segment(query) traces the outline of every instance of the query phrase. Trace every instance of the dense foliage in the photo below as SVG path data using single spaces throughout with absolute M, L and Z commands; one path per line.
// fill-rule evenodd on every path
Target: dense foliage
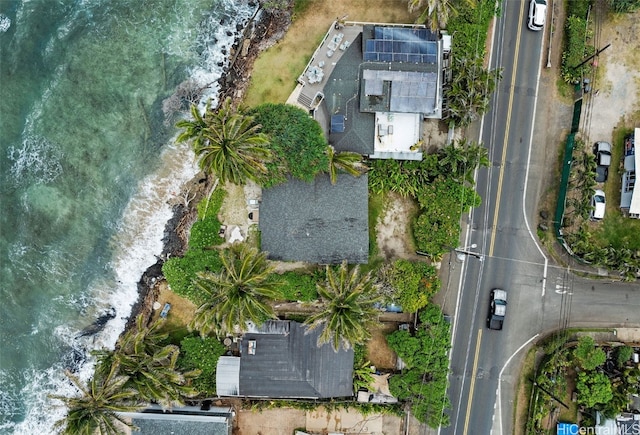
M 471 207 L 477 207 L 481 202 L 480 197 L 475 190 L 451 179 L 437 179 L 432 183 L 422 187 L 418 195 L 418 200 L 421 210 L 414 224 L 414 235 L 417 249 L 435 258 L 457 246 L 460 233 L 460 219 L 463 214 L 468 212 Z
M 320 328 L 317 345 L 319 346 L 330 342 L 335 352 L 341 347 L 348 349 L 355 345 L 364 343 L 371 338 L 371 328 L 376 325 L 378 312 L 375 307 L 381 300 L 374 289 L 371 273 L 361 274 L 358 266 L 349 268 L 345 259 L 338 268 L 326 267 L 326 281 L 317 283 L 317 289 L 323 305 L 319 311 L 311 315 L 305 322 L 309 330 Z
M 606 360 L 606 354 L 601 348 L 596 346 L 595 340 L 589 336 L 584 336 L 579 338 L 578 343 L 573 351 L 573 357 L 577 366 L 586 371 L 591 371 L 600 366 L 603 365 Z
M 594 47 L 586 44 L 591 37 L 591 32 L 588 30 L 586 18 L 573 15 L 569 15 L 566 20 L 565 25 L 565 45 L 562 57 L 561 72 L 562 78 L 568 83 L 580 83 L 583 77 L 587 75 L 590 67 L 589 63 L 579 66 L 583 61 L 587 57 L 595 51 Z
M 281 295 L 278 299 L 295 302 L 297 301 L 308 302 L 314 301 L 318 299 L 318 295 L 316 287 L 316 282 L 324 279 L 324 270 L 318 270 L 314 274 L 296 271 L 290 271 L 279 274 L 272 274 L 268 279 L 279 282 L 277 289 Z
M 262 125 L 262 131 L 269 136 L 273 161 L 267 164 L 268 173 L 262 184 L 267 187 L 272 186 L 286 181 L 287 174 L 305 181 L 311 181 L 317 173 L 328 170 L 328 158 L 326 154 L 327 143 L 320 125 L 303 110 L 292 105 L 267 103 L 254 108 L 250 112 L 255 118 L 255 123 Z
M 448 351 L 450 347 L 450 328 L 438 306 L 430 304 L 419 315 L 420 323 L 414 334 L 404 330 L 395 331 L 387 337 L 388 344 L 405 363 L 407 368 L 400 374 L 395 375 L 389 380 L 391 393 L 396 397 L 402 400 L 410 401 L 413 415 L 419 420 L 435 428 L 449 425 L 448 417 L 444 412 L 450 405 L 446 394 L 448 369 L 449 365 L 448 356 Z
M 578 402 L 588 408 L 593 408 L 599 404 L 607 404 L 613 397 L 611 382 L 604 373 L 596 372 L 579 372 L 577 377 L 576 388 L 578 395 Z
M 185 337 L 180 343 L 180 357 L 178 360 L 178 366 L 185 371 L 197 369 L 201 371 L 200 375 L 194 378 L 192 382 L 193 387 L 197 390 L 200 396 L 211 397 L 216 395 L 216 369 L 218 360 L 225 352 L 225 347 L 216 338 L 208 337 L 204 338 L 190 336 L 192 337 Z
M 609 0 L 610 6 L 613 11 L 617 13 L 630 13 L 640 9 L 640 0 Z
M 502 79 L 502 69 L 492 70 L 484 68 L 484 56 L 474 57 L 455 57 L 452 72 L 452 81 L 445 90 L 447 111 L 446 118 L 458 126 L 464 127 L 480 118 L 488 109 L 491 96 L 497 87 L 498 82 Z
M 483 57 L 485 53 L 486 41 L 490 22 L 499 10 L 500 3 L 493 0 L 476 0 L 472 2 L 462 1 L 456 3 L 457 13 L 449 20 L 447 28 L 449 33 L 454 35 L 452 43 L 452 51 L 457 58 L 470 58 Z
M 430 297 L 434 295 L 440 288 L 440 281 L 437 274 L 437 269 L 433 266 L 424 262 L 412 262 L 401 259 L 394 262 L 387 275 L 390 285 L 394 288 L 396 300 L 402 308 L 404 312 L 415 312 L 424 307 L 428 304 Z
M 203 337 L 212 334 L 219 336 L 226 333 L 234 333 L 246 331 L 248 322 L 258 325 L 262 324 L 267 319 L 276 317 L 269 302 L 276 299 L 279 294 L 277 290 L 279 283 L 269 278 L 273 271 L 273 267 L 267 260 L 265 252 L 260 252 L 244 243 L 238 243 L 232 245 L 221 252 L 220 257 L 222 268 L 219 273 L 205 272 L 199 272 L 194 282 L 195 286 L 202 291 L 206 298 L 205 302 L 198 307 L 194 318 L 189 326 L 198 331 Z
M 218 218 L 218 213 L 221 207 L 226 194 L 224 189 L 218 188 L 212 192 L 210 197 L 201 201 L 198 205 L 198 220 L 191 226 L 189 241 L 189 247 L 195 249 L 205 249 L 222 244 L 224 240 L 219 234 L 221 223 Z
M 222 266 L 218 250 L 211 248 L 225 241 L 218 235 L 221 224 L 217 217 L 226 193 L 223 189 L 217 188 L 210 197 L 202 200 L 198 205 L 198 220 L 192 225 L 189 241 L 189 247 L 183 257 L 171 257 L 163 264 L 162 271 L 172 291 L 181 296 L 186 298 L 199 305 L 205 301 L 206 295 L 194 285 L 194 280 L 199 272 L 219 272 Z

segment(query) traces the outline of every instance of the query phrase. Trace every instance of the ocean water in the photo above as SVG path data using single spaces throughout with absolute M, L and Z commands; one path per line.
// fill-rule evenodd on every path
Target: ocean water
M 192 77 L 202 85 L 211 84 L 204 98 L 217 95 L 216 81 L 223 72 L 231 46 L 256 9 L 244 0 L 0 0 L 0 434 L 52 434 L 54 422 L 64 416 L 64 406 L 48 398 L 48 394 L 74 394 L 74 389 L 64 376 L 64 368 L 71 368 L 84 380 L 92 374 L 92 361 L 85 356 L 91 348 L 113 347 L 137 298 L 137 281 L 161 252 L 164 224 L 172 216 L 168 202 L 197 171 L 189 148 L 173 144 L 175 119 L 168 122 L 162 109 L 164 100 L 172 95 L 179 84 Z M 117 314 L 98 335 L 79 338 L 80 332 L 112 307 Z

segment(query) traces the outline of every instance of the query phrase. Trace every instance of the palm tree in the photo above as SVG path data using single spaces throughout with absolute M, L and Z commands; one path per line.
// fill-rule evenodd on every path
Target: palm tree
M 349 174 L 355 177 L 362 175 L 368 168 L 362 161 L 362 156 L 358 153 L 346 151 L 336 152 L 333 146 L 328 145 L 326 151 L 328 158 L 328 170 L 330 177 L 331 183 L 334 184 L 337 182 L 337 175 L 340 170 Z
M 451 121 L 460 126 L 466 126 L 476 119 L 488 109 L 490 97 L 502 77 L 502 70 L 489 70 L 484 68 L 483 58 L 478 56 L 474 58 L 457 58 L 454 62 L 451 86 L 446 92 L 447 107 L 448 111 L 447 116 Z
M 307 333 L 321 326 L 322 331 L 318 338 L 318 346 L 330 342 L 336 352 L 342 344 L 343 349 L 348 349 L 357 344 L 365 342 L 371 337 L 370 328 L 375 324 L 377 317 L 376 303 L 380 301 L 379 296 L 375 294 L 371 273 L 361 276 L 358 265 L 349 271 L 346 261 L 343 261 L 337 273 L 328 266 L 326 272 L 327 276 L 325 284 L 317 284 L 318 293 L 324 304 L 323 310 L 309 317 L 305 322 L 308 326 Z
M 217 274 L 209 272 L 199 273 L 195 281 L 196 285 L 208 295 L 208 300 L 199 307 L 190 327 L 199 331 L 204 336 L 212 333 L 233 332 L 238 328 L 242 331 L 246 330 L 246 324 L 250 321 L 256 324 L 262 324 L 266 319 L 275 318 L 273 310 L 267 301 L 275 299 L 281 295 L 276 288 L 279 283 L 269 278 L 274 268 L 268 264 L 266 254 L 250 247 L 245 244 L 236 244 L 222 252 L 221 259 L 223 267 L 221 272 Z
M 268 137 L 264 134 L 259 132 L 262 126 L 254 124 L 254 117 L 246 115 L 242 110 L 234 111 L 231 106 L 231 99 L 227 98 L 217 112 L 211 111 L 208 104 L 203 117 L 198 114 L 196 107 L 191 109 L 194 121 L 181 121 L 176 125 L 184 130 L 178 137 L 179 141 L 192 140 L 192 145 L 200 167 L 205 173 L 214 173 L 222 183 L 229 181 L 235 184 L 243 185 L 248 179 L 258 182 L 267 171 L 265 163 L 270 161 L 272 157 L 271 151 L 266 147 L 269 143 Z
M 197 396 L 197 391 L 188 385 L 188 381 L 199 375 L 199 371 L 191 371 L 183 373 L 176 369 L 177 359 L 180 351 L 178 346 L 162 344 L 168 339 L 168 334 L 160 332 L 161 323 L 157 321 L 147 328 L 144 323 L 143 315 L 139 315 L 136 322 L 136 327 L 126 332 L 121 339 L 115 351 L 99 351 L 94 353 L 98 356 L 97 371 L 104 373 L 109 370 L 114 364 L 119 367 L 120 373 L 127 376 L 128 380 L 125 386 L 138 392 L 140 398 L 146 401 L 159 403 L 163 408 L 170 408 L 174 406 L 184 406 L 183 398 Z
M 438 163 L 441 169 L 441 173 L 448 175 L 452 175 L 456 180 L 458 175 L 463 175 L 464 169 L 467 163 L 467 156 L 463 147 L 465 143 L 463 142 L 458 142 L 458 146 L 456 146 L 456 141 L 438 151 L 439 158 Z
M 418 24 L 428 23 L 431 30 L 434 32 L 438 30 L 445 29 L 450 17 L 454 16 L 457 12 L 454 7 L 452 0 L 409 0 L 408 9 L 410 13 L 420 10 L 423 10 L 415 22 Z
M 118 435 L 127 433 L 123 429 L 134 426 L 117 414 L 121 412 L 135 412 L 145 407 L 137 399 L 137 391 L 126 387 L 129 377 L 120 375 L 118 365 L 114 363 L 106 373 L 95 373 L 93 378 L 85 385 L 75 376 L 66 370 L 66 375 L 82 394 L 77 397 L 69 397 L 57 395 L 51 395 L 50 397 L 64 402 L 68 409 L 66 417 L 56 423 L 55 427 L 62 430 L 64 435 Z
M 182 120 L 177 123 L 176 127 L 183 129 L 182 133 L 177 137 L 176 141 L 179 143 L 187 141 L 193 141 L 192 144 L 193 147 L 199 146 L 206 141 L 207 123 L 204 118 L 209 119 L 215 115 L 211 108 L 211 100 L 209 100 L 205 106 L 204 115 L 201 115 L 196 105 L 192 103 L 190 109 L 192 120 Z

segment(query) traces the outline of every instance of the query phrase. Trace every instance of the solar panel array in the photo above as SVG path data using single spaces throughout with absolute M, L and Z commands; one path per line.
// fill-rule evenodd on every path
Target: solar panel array
M 365 41 L 364 61 L 423 63 L 436 63 L 438 50 L 437 41 L 431 40 L 432 36 L 431 32 L 425 29 L 395 28 L 393 27 L 374 27 L 374 38 Z

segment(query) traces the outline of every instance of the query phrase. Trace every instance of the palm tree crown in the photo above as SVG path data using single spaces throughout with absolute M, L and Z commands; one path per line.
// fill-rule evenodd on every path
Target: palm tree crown
M 178 136 L 177 141 L 181 142 L 191 140 L 200 168 L 207 173 L 215 173 L 222 183 L 228 182 L 241 185 L 249 179 L 257 182 L 267 171 L 265 163 L 270 161 L 272 157 L 271 151 L 266 147 L 269 143 L 268 137 L 259 131 L 262 126 L 254 124 L 254 117 L 246 115 L 242 110 L 234 111 L 231 106 L 231 101 L 228 97 L 216 112 L 210 109 L 210 102 L 206 106 L 204 116 L 200 115 L 196 107 L 192 105 L 191 112 L 193 120 L 184 120 L 177 123 L 177 127 L 182 128 L 183 132 Z
M 267 263 L 266 253 L 261 253 L 256 249 L 251 248 L 244 244 L 237 244 L 222 252 L 221 259 L 223 266 L 222 271 L 217 274 L 206 272 L 199 274 L 194 283 L 208 295 L 208 301 L 199 307 L 191 326 L 195 329 L 200 331 L 203 336 L 212 333 L 233 332 L 238 328 L 243 332 L 248 321 L 259 324 L 270 318 L 276 318 L 268 301 L 277 298 L 280 294 L 277 290 L 278 283 L 268 279 L 274 268 Z
M 334 184 L 337 182 L 337 177 L 338 171 L 343 171 L 355 177 L 360 176 L 368 170 L 367 166 L 362 161 L 362 156 L 358 153 L 346 151 L 336 152 L 334 147 L 328 144 L 326 151 L 328 159 L 328 166 L 331 183 Z
M 114 363 L 107 373 L 96 373 L 86 386 L 75 376 L 68 371 L 64 372 L 82 394 L 76 397 L 68 397 L 56 395 L 51 395 L 50 397 L 64 402 L 68 408 L 67 416 L 56 423 L 56 428 L 62 428 L 62 433 L 66 435 L 119 435 L 125 433 L 124 428 L 133 426 L 117 414 L 121 412 L 134 412 L 143 408 L 142 404 L 137 401 L 137 392 L 132 389 L 125 387 L 129 377 L 120 375 L 118 366 Z
M 371 273 L 361 276 L 358 265 L 350 271 L 344 260 L 337 273 L 327 265 L 327 278 L 325 283 L 317 285 L 318 292 L 324 303 L 323 310 L 309 317 L 304 323 L 309 325 L 308 332 L 319 327 L 323 328 L 318 340 L 318 346 L 330 342 L 336 352 L 341 345 L 346 350 L 357 344 L 362 343 L 372 337 L 369 328 L 375 323 L 377 316 L 375 305 L 381 299 L 375 293 Z
M 97 371 L 106 372 L 115 364 L 119 369 L 120 373 L 128 377 L 125 386 L 136 391 L 142 400 L 159 403 L 163 408 L 170 408 L 174 406 L 184 406 L 184 397 L 194 397 L 198 392 L 188 385 L 188 381 L 198 375 L 199 371 L 190 371 L 183 374 L 175 368 L 180 351 L 178 346 L 164 343 L 169 334 L 160 332 L 161 322 L 157 321 L 147 328 L 144 323 L 143 315 L 139 315 L 135 327 L 125 333 L 118 344 L 118 348 L 114 351 L 99 351 L 94 353 L 98 356 Z

